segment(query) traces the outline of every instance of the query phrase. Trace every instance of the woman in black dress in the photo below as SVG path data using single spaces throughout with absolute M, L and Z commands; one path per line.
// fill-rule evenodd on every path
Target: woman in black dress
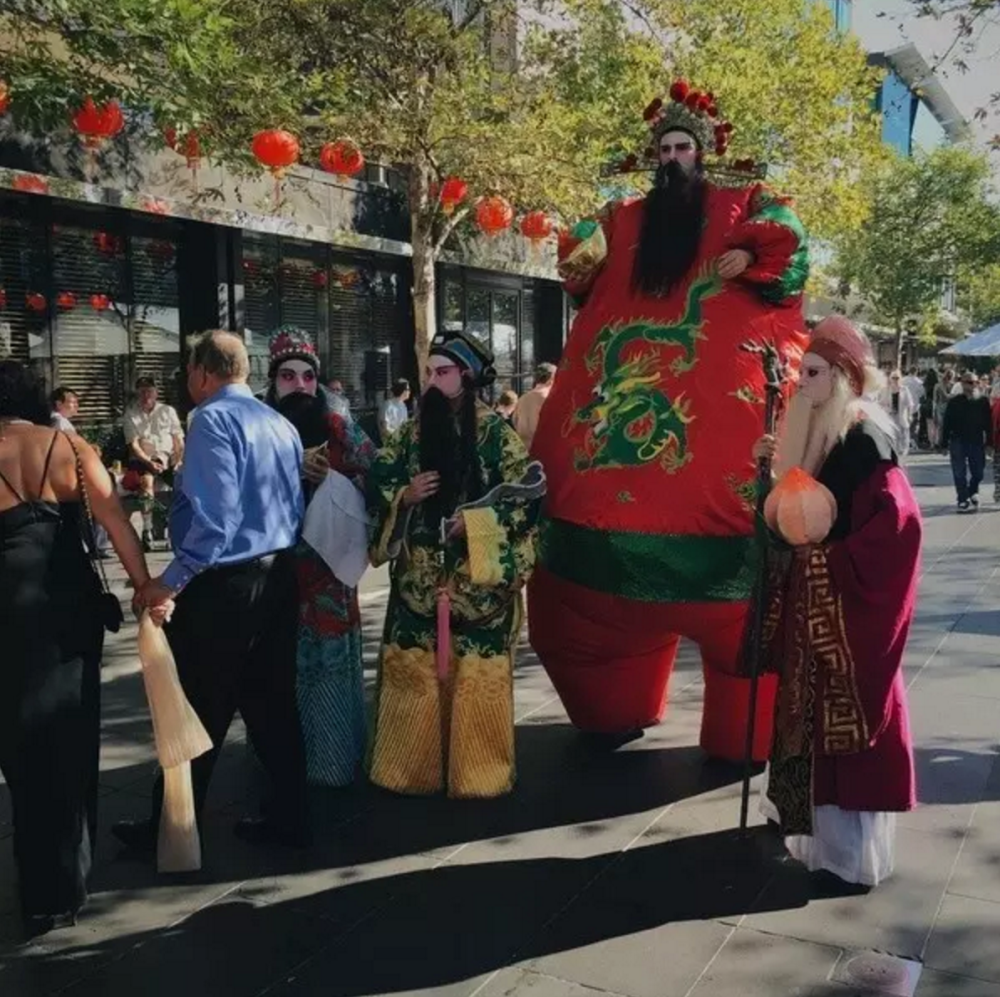
M 32 936 L 72 922 L 84 902 L 95 834 L 99 755 L 100 677 L 103 631 L 100 584 L 82 543 L 82 476 L 96 522 L 103 526 L 137 590 L 149 579 L 138 538 L 121 509 L 107 473 L 86 441 L 49 428 L 50 412 L 41 384 L 31 370 L 13 360 L 0 362 L 0 607 L 0 769 L 11 793 L 15 829 L 14 846 L 25 932 Z

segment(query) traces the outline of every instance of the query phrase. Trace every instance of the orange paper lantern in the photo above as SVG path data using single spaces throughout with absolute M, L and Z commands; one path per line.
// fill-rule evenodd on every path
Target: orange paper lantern
M 43 294 L 35 292 L 26 293 L 25 300 L 26 307 L 30 310 L 36 312 L 44 312 L 47 307 L 47 300 Z
M 0 115 L 5 114 L 9 107 L 10 103 L 9 87 L 5 81 L 0 80 Z
M 81 136 L 86 146 L 91 149 L 100 148 L 106 141 L 119 133 L 124 126 L 124 119 L 119 103 L 113 100 L 99 107 L 95 105 L 93 99 L 88 96 L 81 108 L 76 111 L 72 118 L 73 126 Z
M 110 307 L 110 300 L 107 295 L 98 293 L 91 296 L 90 301 L 91 307 L 96 311 L 100 312 L 106 310 Z
M 60 310 L 65 311 L 69 311 L 76 307 L 77 301 L 76 295 L 71 291 L 61 291 L 57 297 L 57 305 Z
M 499 196 L 490 196 L 481 199 L 476 208 L 476 221 L 481 230 L 487 235 L 492 237 L 502 231 L 509 229 L 513 220 L 513 208 L 507 200 Z
M 341 139 L 336 141 L 324 144 L 320 153 L 320 164 L 323 170 L 341 177 L 353 177 L 360 173 L 365 167 L 365 158 L 361 151 L 351 140 Z
M 200 138 L 197 131 L 193 130 L 187 133 L 180 139 L 175 128 L 171 127 L 164 130 L 164 138 L 169 148 L 186 158 L 188 167 L 192 169 L 197 168 L 201 158 Z
M 276 179 L 281 179 L 287 169 L 298 161 L 300 153 L 299 143 L 295 136 L 283 129 L 269 129 L 257 133 L 253 139 L 251 149 L 257 160 L 269 170 Z
M 117 236 L 105 231 L 99 231 L 95 233 L 93 241 L 95 246 L 100 253 L 111 256 L 116 255 L 122 250 L 122 240 Z
M 544 211 L 532 211 L 523 217 L 520 223 L 520 232 L 533 243 L 539 243 L 550 237 L 554 227 L 551 219 Z
M 448 215 L 452 214 L 457 206 L 465 199 L 468 193 L 468 184 L 463 180 L 457 177 L 449 177 L 444 181 L 440 191 L 440 199 L 443 212 Z
M 7 302 L 7 296 L 5 288 L 0 288 L 0 309 L 5 309 Z
M 767 525 L 794 546 L 823 542 L 828 535 L 836 519 L 837 508 L 834 496 L 827 488 L 799 467 L 794 467 L 788 471 L 774 487 L 765 501 L 764 514 Z

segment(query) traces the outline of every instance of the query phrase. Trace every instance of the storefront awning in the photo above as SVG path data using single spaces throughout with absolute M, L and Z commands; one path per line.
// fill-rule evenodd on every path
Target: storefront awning
M 978 356 L 983 357 L 1000 356 L 1000 322 L 966 338 L 940 351 L 938 355 L 955 356 Z

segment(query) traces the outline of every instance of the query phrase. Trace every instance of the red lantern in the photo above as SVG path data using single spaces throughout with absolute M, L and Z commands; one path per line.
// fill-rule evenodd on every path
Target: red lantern
M 315 287 L 321 289 L 327 287 L 329 282 L 329 277 L 325 270 L 315 270 L 312 275 L 312 280 Z
M 513 220 L 513 208 L 507 200 L 499 196 L 490 196 L 481 199 L 478 203 L 476 209 L 476 221 L 480 229 L 487 235 L 492 237 L 505 230 L 510 228 Z
M 124 126 L 124 118 L 118 101 L 110 101 L 100 107 L 95 106 L 93 99 L 88 96 L 83 105 L 72 117 L 73 126 L 83 139 L 85 146 L 90 149 L 100 148 L 106 141 L 119 133 Z
M 45 296 L 37 292 L 27 293 L 25 299 L 26 307 L 30 310 L 37 312 L 44 312 L 47 307 L 47 302 Z
M 448 177 L 441 186 L 440 197 L 442 209 L 446 215 L 452 214 L 457 206 L 465 199 L 468 193 L 468 184 L 463 180 L 457 177 Z
M 536 245 L 549 238 L 553 230 L 553 223 L 550 217 L 543 211 L 532 211 L 523 217 L 520 223 L 520 233 Z
M 0 79 L 0 115 L 5 114 L 9 107 L 10 102 L 9 89 L 8 84 L 4 81 Z
M 270 129 L 259 132 L 254 136 L 251 147 L 254 155 L 261 164 L 268 168 L 274 177 L 279 180 L 284 176 L 286 170 L 298 161 L 300 153 L 300 146 L 294 135 L 281 129 Z
M 0 288 L 0 309 L 5 309 L 7 302 L 7 296 L 5 288 Z
M 360 149 L 352 142 L 346 139 L 341 139 L 334 142 L 324 144 L 320 153 L 320 164 L 323 170 L 341 177 L 353 177 L 360 173 L 365 167 L 365 158 Z
M 95 233 L 93 240 L 95 246 L 100 253 L 111 256 L 117 255 L 121 251 L 122 245 L 121 239 L 117 236 L 105 231 L 99 231 Z
M 15 177 L 13 181 L 13 189 L 17 191 L 38 194 L 47 194 L 49 190 L 47 181 L 40 177 L 32 174 L 22 174 Z
M 153 198 L 149 198 L 144 200 L 141 206 L 144 211 L 158 215 L 165 215 L 169 214 L 169 207 L 164 201 Z
M 61 291 L 57 297 L 57 305 L 60 310 L 65 311 L 69 311 L 75 308 L 77 304 L 77 296 L 71 291 Z
M 110 300 L 107 295 L 99 293 L 92 295 L 90 299 L 91 306 L 95 311 L 100 312 L 106 310 L 110 307 Z

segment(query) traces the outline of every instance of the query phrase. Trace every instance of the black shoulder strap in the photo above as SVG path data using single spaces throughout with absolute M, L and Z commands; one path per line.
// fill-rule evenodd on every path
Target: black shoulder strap
M 2 481 L 22 505 L 26 500 L 3 473 L 4 472 L 0 471 L 0 481 Z
M 40 500 L 44 492 L 44 488 L 48 475 L 50 465 L 56 442 L 60 434 L 60 430 L 54 430 L 52 438 L 46 456 L 37 494 Z

